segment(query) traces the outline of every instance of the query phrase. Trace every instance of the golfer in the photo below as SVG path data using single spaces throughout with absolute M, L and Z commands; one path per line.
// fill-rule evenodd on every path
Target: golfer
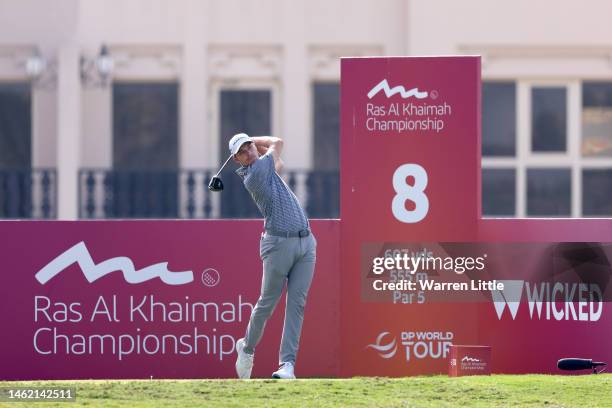
M 263 263 L 263 272 L 260 296 L 252 313 L 244 338 L 239 339 L 236 344 L 237 355 L 236 370 L 239 378 L 250 378 L 253 365 L 255 349 L 262 336 L 266 322 L 271 315 L 281 295 L 285 283 L 287 283 L 287 292 L 284 323 L 279 356 L 279 369 L 272 374 L 272 378 L 295 379 L 294 367 L 298 350 L 306 300 L 313 276 L 316 259 L 316 240 L 309 228 L 309 222 L 297 198 L 278 174 L 283 164 L 280 157 L 283 146 L 282 139 L 274 137 L 250 137 L 242 133 L 233 136 L 229 143 L 229 148 L 234 160 L 241 165 L 237 172 L 263 216 L 265 232 L 260 237 L 260 256 Z

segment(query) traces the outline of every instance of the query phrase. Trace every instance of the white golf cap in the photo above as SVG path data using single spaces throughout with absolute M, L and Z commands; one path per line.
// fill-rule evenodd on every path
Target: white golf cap
M 230 139 L 229 144 L 229 148 L 232 155 L 235 155 L 238 151 L 240 149 L 241 145 L 247 142 L 251 142 L 254 140 L 246 134 L 244 133 L 240 133 L 235 135 Z

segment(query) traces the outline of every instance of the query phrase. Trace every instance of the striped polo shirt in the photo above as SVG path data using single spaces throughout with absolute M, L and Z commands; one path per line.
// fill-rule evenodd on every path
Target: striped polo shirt
M 261 156 L 249 166 L 243 166 L 235 171 L 242 179 L 244 184 L 264 218 L 264 229 L 280 232 L 296 232 L 309 228 L 309 223 L 304 211 L 295 195 L 275 170 L 273 157 L 271 152 Z

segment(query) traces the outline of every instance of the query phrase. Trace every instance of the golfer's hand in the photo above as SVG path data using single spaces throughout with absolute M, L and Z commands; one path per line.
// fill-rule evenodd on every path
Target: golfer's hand
M 261 155 L 265 155 L 268 150 L 268 148 L 267 146 L 259 145 L 256 144 L 257 149 L 259 154 Z
M 258 149 L 262 146 L 266 148 L 266 152 L 270 149 L 274 160 L 275 169 L 277 173 L 282 169 L 283 165 L 280 155 L 284 145 L 284 143 L 282 139 L 276 137 L 265 136 L 253 137 L 253 141 Z

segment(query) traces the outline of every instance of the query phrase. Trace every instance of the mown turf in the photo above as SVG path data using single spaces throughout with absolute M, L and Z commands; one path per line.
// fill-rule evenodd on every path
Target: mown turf
M 444 376 L 393 378 L 303 379 L 292 381 L 264 380 L 113 380 L 22 382 L 0 382 L 0 387 L 77 387 L 77 403 L 0 403 L 0 406 L 15 407 L 33 406 L 38 407 L 153 407 L 378 407 L 601 407 L 612 407 L 612 374 L 575 376 L 527 375 L 495 375 L 488 377 L 471 377 L 451 378 Z

